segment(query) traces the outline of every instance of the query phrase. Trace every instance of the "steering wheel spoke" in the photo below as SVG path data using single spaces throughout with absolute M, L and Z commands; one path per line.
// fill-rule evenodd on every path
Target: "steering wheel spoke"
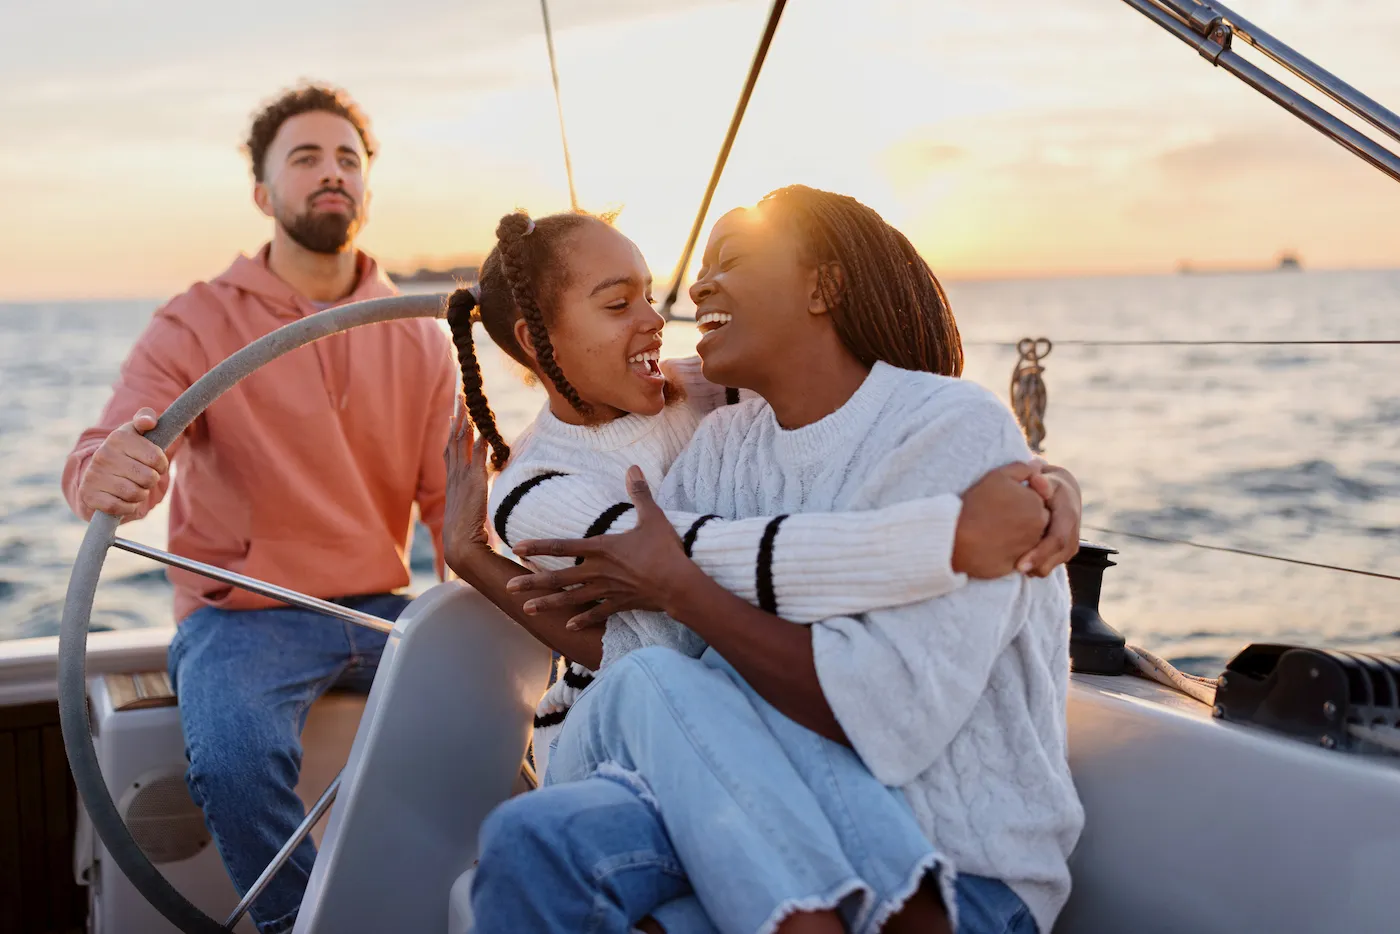
M 113 541 L 113 547 L 180 569 L 193 572 L 290 605 L 317 612 L 384 633 L 392 631 L 393 623 L 376 616 L 240 574 L 215 567 L 211 565 L 118 537 Z
M 242 918 L 302 842 L 324 815 L 337 796 L 343 774 L 343 770 L 333 780 L 295 831 L 245 894 L 224 923 L 224 929 L 232 930 Z

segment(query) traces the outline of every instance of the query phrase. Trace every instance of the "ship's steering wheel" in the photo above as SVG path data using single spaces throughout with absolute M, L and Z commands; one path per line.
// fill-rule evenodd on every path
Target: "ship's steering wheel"
M 100 768 L 92 736 L 86 689 L 86 645 L 95 592 L 107 553 L 114 544 L 119 519 L 99 512 L 91 519 L 70 576 L 61 623 L 58 665 L 58 696 L 63 740 L 76 788 L 97 833 L 116 864 L 150 904 L 185 934 L 215 934 L 232 930 L 259 888 L 255 888 L 229 919 L 221 923 L 194 906 L 163 877 L 132 838 L 112 798 Z M 169 446 L 217 398 L 266 363 L 312 342 L 363 325 L 417 317 L 442 317 L 445 313 L 444 294 L 389 297 L 359 302 L 313 314 L 268 334 L 229 357 L 198 380 L 166 410 L 146 437 L 164 449 Z M 313 811 L 312 819 L 329 804 L 334 785 Z M 263 874 L 263 883 L 279 865 L 276 859 Z M 364 619 L 361 624 L 381 623 L 387 629 L 388 621 Z M 291 594 L 311 604 L 321 602 L 299 594 Z

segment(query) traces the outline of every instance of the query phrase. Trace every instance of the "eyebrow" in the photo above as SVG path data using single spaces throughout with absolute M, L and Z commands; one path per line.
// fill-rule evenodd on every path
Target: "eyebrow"
M 322 147 L 318 144 L 312 143 L 305 143 L 294 147 L 289 152 L 287 156 L 288 160 L 302 151 L 318 153 L 322 151 Z M 337 152 L 352 155 L 358 158 L 360 155 L 358 151 L 352 147 L 343 144 L 337 147 Z
M 634 276 L 617 276 L 603 281 L 596 285 L 589 293 L 590 298 L 595 296 L 609 288 L 620 285 L 636 286 L 638 281 Z M 654 281 L 649 276 L 646 281 L 646 286 L 650 287 Z
M 706 249 L 702 255 L 702 264 L 706 258 L 718 253 L 727 241 L 736 235 L 731 233 L 722 236 Z

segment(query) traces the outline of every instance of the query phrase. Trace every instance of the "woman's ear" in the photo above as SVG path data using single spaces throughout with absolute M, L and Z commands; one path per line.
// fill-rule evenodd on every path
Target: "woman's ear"
M 839 264 L 834 262 L 826 262 L 818 265 L 810 274 L 811 289 L 808 310 L 810 314 L 817 315 L 829 314 L 839 302 L 845 286 L 844 272 Z
M 538 367 L 538 359 L 527 323 L 523 317 L 516 320 L 513 326 L 514 336 L 521 349 L 530 359 L 535 367 Z

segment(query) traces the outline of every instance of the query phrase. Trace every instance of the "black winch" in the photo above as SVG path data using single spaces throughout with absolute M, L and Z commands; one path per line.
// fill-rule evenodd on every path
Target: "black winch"
M 1078 553 L 1066 564 L 1072 601 L 1070 624 L 1070 655 L 1072 671 L 1087 674 L 1120 675 L 1125 671 L 1125 641 L 1123 636 L 1105 622 L 1099 612 L 1103 572 L 1108 568 L 1116 565 L 1108 556 L 1119 553 L 1114 549 L 1081 540 Z
M 1393 751 L 1391 746 L 1374 743 L 1373 738 L 1395 736 L 1400 726 L 1400 657 L 1272 644 L 1252 644 L 1233 657 L 1219 679 L 1214 714 L 1225 721 L 1258 726 L 1303 739 L 1326 748 L 1368 753 Z

